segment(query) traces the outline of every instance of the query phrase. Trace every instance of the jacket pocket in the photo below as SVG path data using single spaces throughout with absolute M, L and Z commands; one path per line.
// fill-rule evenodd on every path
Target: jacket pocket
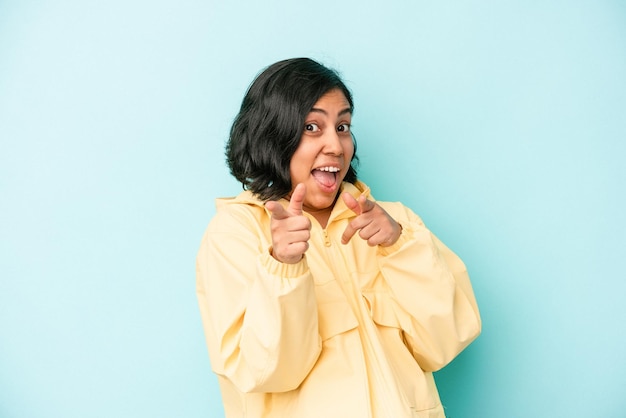
M 348 331 L 354 329 L 358 326 L 358 322 L 351 310 L 350 306 L 345 303 L 337 302 L 335 303 L 328 303 L 318 306 L 319 324 L 320 333 L 322 340 L 327 340 L 337 335 Z
M 318 304 L 319 329 L 322 340 L 326 340 L 340 334 L 356 328 L 358 325 L 358 321 L 353 312 L 351 307 L 335 279 L 315 287 Z
M 381 343 L 385 351 L 388 360 L 394 370 L 396 379 L 407 404 L 411 407 L 412 415 L 417 418 L 443 417 L 438 394 L 432 374 L 424 372 L 413 355 L 413 351 L 405 337 L 406 330 L 412 329 L 411 318 L 395 300 L 389 292 L 383 291 L 363 291 L 363 297 L 370 310 L 371 317 L 381 336 Z
M 396 303 L 388 292 L 380 291 L 364 291 L 362 294 L 370 313 L 371 318 L 376 324 L 387 327 L 397 328 L 401 329 L 401 321 L 397 313 Z

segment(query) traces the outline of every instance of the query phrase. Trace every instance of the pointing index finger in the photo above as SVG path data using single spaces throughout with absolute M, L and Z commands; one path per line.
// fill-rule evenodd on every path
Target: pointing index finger
M 346 192 L 342 194 L 342 198 L 347 207 L 354 212 L 357 217 L 361 215 L 363 212 L 364 203 L 362 201 L 366 196 L 360 196 L 357 200 L 349 193 Z M 356 232 L 357 232 L 358 228 L 354 226 L 352 222 L 349 222 L 347 226 L 342 235 L 341 241 L 344 245 L 348 243 L 352 238 Z
M 264 205 L 271 214 L 272 218 L 279 220 L 289 217 L 289 214 L 283 207 L 279 202 L 273 201 L 269 201 Z
M 361 208 L 358 202 L 352 195 L 347 192 L 342 193 L 342 198 L 347 207 L 351 210 L 357 215 L 361 215 Z

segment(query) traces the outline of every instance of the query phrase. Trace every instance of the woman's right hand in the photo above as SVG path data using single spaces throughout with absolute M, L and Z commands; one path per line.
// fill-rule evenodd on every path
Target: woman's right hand
M 307 250 L 309 246 L 308 241 L 310 238 L 311 222 L 303 213 L 302 209 L 306 192 L 306 188 L 304 184 L 298 184 L 292 193 L 288 207 L 285 209 L 279 202 L 273 201 L 268 201 L 265 206 L 271 214 L 272 255 L 275 259 L 283 263 L 294 264 L 300 261 Z

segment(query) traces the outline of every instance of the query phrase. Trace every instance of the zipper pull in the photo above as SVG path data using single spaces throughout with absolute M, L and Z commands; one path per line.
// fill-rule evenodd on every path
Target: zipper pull
M 323 229 L 324 243 L 324 244 L 326 247 L 330 247 L 331 246 L 331 242 L 329 238 L 328 233 L 326 229 Z

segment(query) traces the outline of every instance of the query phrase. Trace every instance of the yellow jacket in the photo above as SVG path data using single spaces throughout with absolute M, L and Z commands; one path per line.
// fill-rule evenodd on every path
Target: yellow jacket
M 261 202 L 247 191 L 234 198 L 217 200 L 217 212 L 207 228 L 197 257 L 197 292 L 212 368 L 218 376 L 226 417 L 266 418 L 380 418 L 445 417 L 431 372 L 446 365 L 480 333 L 481 325 L 478 309 L 464 263 L 426 228 L 418 216 L 400 203 L 378 202 L 404 229 L 400 238 L 392 247 L 370 247 L 356 234 L 346 246 L 341 244 L 341 235 L 354 213 L 338 198 L 325 230 L 312 218 L 311 240 L 304 258 L 298 264 L 283 264 L 271 257 L 270 215 Z M 356 197 L 363 193 L 373 200 L 364 184 L 343 183 L 342 188 Z

